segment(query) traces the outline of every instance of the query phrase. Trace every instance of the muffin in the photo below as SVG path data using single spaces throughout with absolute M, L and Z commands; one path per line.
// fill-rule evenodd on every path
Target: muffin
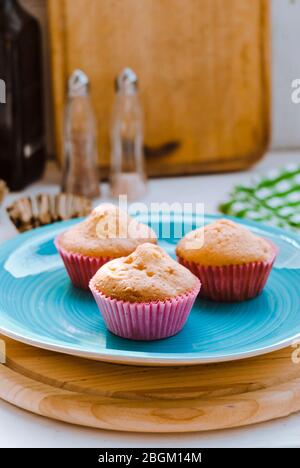
M 200 296 L 216 301 L 240 301 L 252 298 L 261 293 L 267 281 L 277 254 L 277 247 L 270 242 L 255 235 L 247 229 L 231 220 L 221 219 L 189 233 L 178 243 L 176 251 L 179 262 L 188 268 L 199 278 L 202 284 Z
M 172 336 L 178 333 L 184 326 L 200 289 L 200 281 L 187 269 L 174 260 L 158 246 L 147 243 L 140 246 L 129 256 L 113 260 L 101 267 L 91 280 L 90 287 L 108 329 L 113 333 L 124 338 L 139 340 L 156 340 Z
M 134 251 L 136 247 L 145 242 L 156 243 L 157 241 L 156 235 L 152 229 L 147 226 L 136 221 L 126 213 L 115 206 L 110 204 L 102 204 L 95 208 L 92 212 L 84 221 L 73 226 L 58 236 L 54 242 L 63 260 L 67 271 L 73 284 L 77 287 L 84 289 L 88 289 L 90 280 L 100 267 L 112 259 L 128 255 Z

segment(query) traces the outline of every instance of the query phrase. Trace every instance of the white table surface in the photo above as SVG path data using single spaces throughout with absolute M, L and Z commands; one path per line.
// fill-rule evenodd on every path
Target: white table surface
M 34 415 L 12 406 L 0 399 L 0 447 L 99 447 L 103 448 L 118 447 L 233 447 L 300 447 L 300 413 L 278 420 L 242 428 L 202 433 L 164 435 L 111 432 L 102 430 L 93 430 L 64 424 Z M 223 201 L 226 195 L 236 183 L 245 182 L 256 172 L 262 172 L 274 167 L 290 162 L 300 163 L 300 153 L 269 153 L 262 161 L 249 171 L 230 174 L 197 176 L 150 180 L 149 189 L 144 201 L 148 203 L 152 201 L 167 202 L 177 201 L 196 202 L 205 202 L 205 213 L 215 213 L 219 202 Z M 24 193 L 53 192 L 58 191 L 57 180 L 57 171 L 50 167 L 43 181 L 35 184 L 28 188 Z M 17 234 L 7 217 L 3 209 L 0 216 L 0 242 Z M 11 194 L 6 198 L 4 206 L 10 203 L 13 198 L 18 198 L 21 194 Z

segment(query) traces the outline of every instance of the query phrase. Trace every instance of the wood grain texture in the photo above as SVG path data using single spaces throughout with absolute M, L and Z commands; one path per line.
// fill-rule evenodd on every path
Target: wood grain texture
M 153 432 L 191 432 L 242 426 L 285 416 L 300 410 L 300 364 L 294 364 L 291 359 L 293 349 L 289 348 L 263 356 L 235 362 L 201 366 L 160 368 L 125 366 L 96 362 L 39 349 L 5 338 L 7 351 L 7 361 L 5 365 L 0 365 L 0 397 L 15 405 L 37 414 L 74 424 L 92 427 L 124 431 Z
M 113 80 L 123 67 L 130 66 L 135 69 L 140 79 L 141 95 L 146 117 L 145 143 L 157 156 L 148 157 L 148 173 L 156 175 L 219 171 L 245 168 L 261 157 L 267 146 L 269 139 L 270 78 L 269 73 L 269 0 L 184 0 L 62 0 L 48 0 L 52 53 L 52 63 L 56 121 L 57 152 L 61 159 L 62 113 L 67 75 L 79 66 L 91 77 L 93 102 L 98 121 L 100 163 L 103 173 L 107 173 L 109 161 L 109 126 L 113 95 Z M 171 142 L 179 144 L 178 148 L 166 154 L 159 154 L 158 149 Z

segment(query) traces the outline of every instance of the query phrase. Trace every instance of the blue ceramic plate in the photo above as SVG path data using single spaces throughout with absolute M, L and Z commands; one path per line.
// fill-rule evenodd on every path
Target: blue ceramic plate
M 258 298 L 241 303 L 226 304 L 197 300 L 187 324 L 181 333 L 174 337 L 156 342 L 144 342 L 130 341 L 114 336 L 107 330 L 90 293 L 78 290 L 71 286 L 66 272 L 52 241 L 56 235 L 78 221 L 68 221 L 44 227 L 16 237 L 0 248 L 0 332 L 17 340 L 43 348 L 83 357 L 112 362 L 152 365 L 182 365 L 235 360 L 265 353 L 290 345 L 300 334 L 300 238 L 294 234 L 250 222 L 242 222 L 254 232 L 275 242 L 280 247 L 280 253 L 265 290 Z M 173 256 L 176 242 L 174 238 L 170 240 L 160 240 L 160 244 Z M 210 222 L 218 217 L 206 216 L 205 223 Z M 157 231 L 161 228 L 164 221 L 160 220 L 157 226 Z

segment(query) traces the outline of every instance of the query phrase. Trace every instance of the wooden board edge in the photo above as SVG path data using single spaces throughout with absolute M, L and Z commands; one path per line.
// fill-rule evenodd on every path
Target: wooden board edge
M 95 428 L 121 431 L 157 433 L 195 432 L 244 426 L 287 416 L 300 410 L 300 378 L 286 384 L 282 384 L 263 390 L 227 397 L 217 398 L 213 400 L 202 400 L 194 399 L 188 400 L 140 401 L 93 397 L 51 387 L 18 374 L 4 365 L 0 365 L 0 398 L 18 407 L 39 415 L 71 424 Z
M 147 171 L 147 175 L 152 178 L 192 176 L 242 171 L 250 168 L 260 161 L 267 149 L 267 144 L 265 144 L 259 148 L 257 152 L 249 154 L 247 158 L 240 158 L 213 160 L 215 161 L 208 160 L 204 160 L 194 163 L 188 164 L 184 163 L 169 165 L 160 164 L 156 166 L 149 167 Z M 106 181 L 109 177 L 109 167 L 105 165 L 100 166 L 101 179 Z
M 65 100 L 65 91 L 67 76 L 67 66 L 66 62 L 67 50 L 67 42 L 65 32 L 65 23 L 66 19 L 65 12 L 65 0 L 48 0 L 47 5 L 48 26 L 50 43 L 51 59 L 50 67 L 51 71 L 56 70 L 56 73 L 51 72 L 52 78 L 52 93 L 53 97 L 55 138 L 54 142 L 56 159 L 61 166 L 62 163 L 63 120 L 63 112 Z M 61 113 L 57 110 L 61 108 Z
M 262 121 L 264 126 L 263 131 L 263 139 L 261 147 L 258 150 L 258 154 L 261 150 L 262 153 L 266 152 L 270 144 L 272 123 L 271 116 L 272 107 L 271 100 L 271 23 L 271 13 L 270 0 L 261 0 L 261 21 L 262 25 L 261 30 L 261 64 L 262 78 L 261 76 L 263 96 L 262 111 Z

